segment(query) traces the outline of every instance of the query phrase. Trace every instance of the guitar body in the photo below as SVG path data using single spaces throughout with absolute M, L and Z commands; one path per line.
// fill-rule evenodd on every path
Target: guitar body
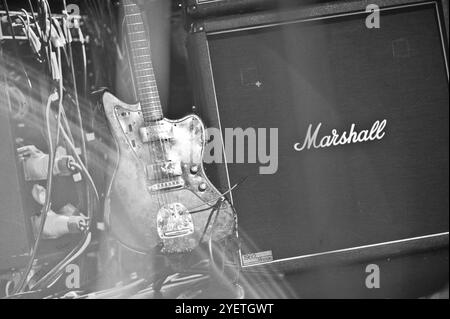
M 235 213 L 227 199 L 217 203 L 222 196 L 205 175 L 202 162 L 206 133 L 202 121 L 195 115 L 190 115 L 178 120 L 161 119 L 150 126 L 145 124 L 140 104 L 132 105 L 125 104 L 106 91 L 103 96 L 103 103 L 106 115 L 116 147 L 112 152 L 114 160 L 114 171 L 109 186 L 105 204 L 105 220 L 109 229 L 124 245 L 141 252 L 147 252 L 157 247 L 164 253 L 179 253 L 191 251 L 201 243 L 211 239 L 217 241 L 233 234 L 235 229 Z M 219 210 L 214 210 L 214 206 L 220 206 Z

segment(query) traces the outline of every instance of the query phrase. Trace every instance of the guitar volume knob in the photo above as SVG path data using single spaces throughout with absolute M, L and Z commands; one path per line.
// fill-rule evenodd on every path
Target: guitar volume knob
M 190 169 L 191 174 L 197 174 L 199 170 L 199 169 L 198 165 L 192 165 Z
M 200 183 L 198 187 L 199 191 L 204 192 L 207 188 L 207 184 L 203 182 L 201 183 Z

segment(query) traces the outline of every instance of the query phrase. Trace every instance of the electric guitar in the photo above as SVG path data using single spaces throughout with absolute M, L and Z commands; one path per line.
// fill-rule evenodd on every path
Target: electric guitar
M 203 242 L 211 240 L 218 241 L 234 233 L 235 227 L 235 214 L 231 205 L 209 181 L 203 169 L 202 160 L 206 139 L 205 126 L 197 115 L 190 115 L 178 120 L 171 120 L 164 118 L 157 88 L 151 57 L 149 36 L 146 31 L 143 17 L 138 6 L 130 0 L 123 0 L 125 25 L 136 93 L 140 103 L 134 105 L 126 104 L 106 91 L 103 96 L 103 104 L 110 130 L 116 144 L 114 170 L 107 192 L 105 203 L 105 218 L 108 228 L 124 245 L 141 252 L 147 252 L 155 248 L 159 249 L 162 253 L 179 253 L 191 251 Z

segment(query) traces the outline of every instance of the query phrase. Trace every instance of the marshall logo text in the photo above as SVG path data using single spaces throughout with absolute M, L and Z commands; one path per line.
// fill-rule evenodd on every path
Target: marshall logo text
M 318 136 L 322 123 L 319 123 L 316 127 L 313 134 L 312 131 L 312 123 L 309 126 L 303 143 L 295 143 L 293 148 L 297 151 L 301 151 L 305 149 L 316 148 L 324 148 L 328 147 L 348 144 L 364 142 L 368 141 L 381 140 L 385 134 L 384 130 L 388 121 L 385 119 L 381 121 L 375 121 L 370 129 L 358 131 L 355 128 L 355 123 L 351 124 L 350 130 L 349 132 L 345 131 L 339 134 L 336 129 L 332 130 L 330 135 L 325 135 L 318 141 Z

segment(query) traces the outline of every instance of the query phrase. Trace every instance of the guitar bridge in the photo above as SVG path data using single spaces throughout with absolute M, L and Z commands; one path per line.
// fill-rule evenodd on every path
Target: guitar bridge
M 190 235 L 190 234 L 194 233 L 194 225 L 192 217 L 189 212 L 183 204 L 179 203 L 171 203 L 165 205 L 158 211 L 157 218 L 157 228 L 158 234 L 161 239 L 167 239 Z
M 150 192 L 155 192 L 182 188 L 186 185 L 185 184 L 184 180 L 181 178 L 176 178 L 178 179 L 173 179 L 168 181 L 157 183 L 150 186 L 148 188 Z

